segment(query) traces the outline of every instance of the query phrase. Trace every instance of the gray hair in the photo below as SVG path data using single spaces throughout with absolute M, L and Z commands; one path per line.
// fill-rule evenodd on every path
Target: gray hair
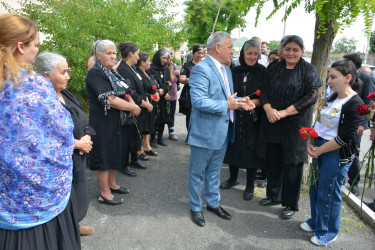
M 220 31 L 219 31 L 210 35 L 210 36 L 207 41 L 207 50 L 209 51 L 215 48 L 216 44 L 220 44 L 222 46 L 224 45 L 226 37 L 230 37 L 228 33 Z
M 98 61 L 96 54 L 97 52 L 100 56 L 108 47 L 113 46 L 116 52 L 116 47 L 114 42 L 110 40 L 98 40 L 94 42 L 92 46 L 94 54 L 94 60 L 97 61 Z
M 163 48 L 162 50 L 161 48 L 160 54 L 161 59 L 162 58 L 169 57 L 171 52 L 167 49 Z
M 261 39 L 259 37 L 255 36 L 253 36 L 250 40 L 258 43 L 257 41 L 259 41 L 259 45 L 261 44 Z
M 247 40 L 243 46 L 244 48 L 244 53 L 246 52 L 248 48 L 252 47 L 256 47 L 259 55 L 260 53 L 260 47 L 258 43 L 252 40 L 248 40 L 248 42 Z
M 34 67 L 35 67 L 36 72 L 42 75 L 46 72 L 50 73 L 48 74 L 53 74 L 53 73 L 57 68 L 58 65 L 63 62 L 66 62 L 66 58 L 59 54 L 51 52 L 41 52 L 35 59 Z

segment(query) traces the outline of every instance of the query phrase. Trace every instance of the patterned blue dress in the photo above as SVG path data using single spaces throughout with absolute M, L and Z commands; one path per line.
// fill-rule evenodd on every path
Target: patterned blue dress
M 11 230 L 23 229 L 38 226 L 51 220 L 63 212 L 69 200 L 72 181 L 72 155 L 74 147 L 73 124 L 69 113 L 61 104 L 51 82 L 39 75 L 21 69 L 21 80 L 17 86 L 10 80 L 5 81 L 4 86 L 0 91 L 0 228 Z

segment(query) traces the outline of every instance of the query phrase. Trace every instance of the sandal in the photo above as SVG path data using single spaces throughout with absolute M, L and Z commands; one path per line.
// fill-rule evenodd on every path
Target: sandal
M 145 151 L 143 152 L 147 155 L 153 156 L 157 156 L 159 154 L 151 149 L 150 151 Z
M 109 200 L 105 198 L 101 195 L 100 194 L 100 198 L 104 199 L 102 200 L 99 199 L 99 202 L 104 204 L 113 205 L 118 205 L 123 203 L 122 199 L 118 197 L 115 197 L 111 200 Z
M 144 152 L 139 155 L 138 156 L 139 159 L 143 161 L 148 161 L 149 159 L 145 153 Z
M 114 189 L 110 188 L 111 192 L 114 193 L 125 194 L 129 194 L 130 190 L 129 192 L 129 189 L 122 187 L 118 188 L 120 189 Z

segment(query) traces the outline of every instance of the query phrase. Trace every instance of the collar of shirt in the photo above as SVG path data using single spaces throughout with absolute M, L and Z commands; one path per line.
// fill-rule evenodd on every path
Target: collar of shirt
M 208 55 L 206 56 L 209 56 L 211 58 L 218 70 L 223 79 L 224 83 L 225 83 L 224 77 L 221 70 L 222 64 L 214 58 L 212 56 Z

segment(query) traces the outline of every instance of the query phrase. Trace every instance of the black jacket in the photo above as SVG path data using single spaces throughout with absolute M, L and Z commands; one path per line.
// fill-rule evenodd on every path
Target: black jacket
M 338 131 L 338 135 L 334 138 L 337 143 L 342 146 L 339 150 L 340 165 L 344 165 L 353 160 L 355 156 L 356 149 L 356 136 L 358 128 L 363 120 L 363 117 L 356 112 L 356 109 L 359 104 L 363 104 L 363 102 L 359 95 L 356 94 L 343 105 L 341 111 L 339 122 Z

